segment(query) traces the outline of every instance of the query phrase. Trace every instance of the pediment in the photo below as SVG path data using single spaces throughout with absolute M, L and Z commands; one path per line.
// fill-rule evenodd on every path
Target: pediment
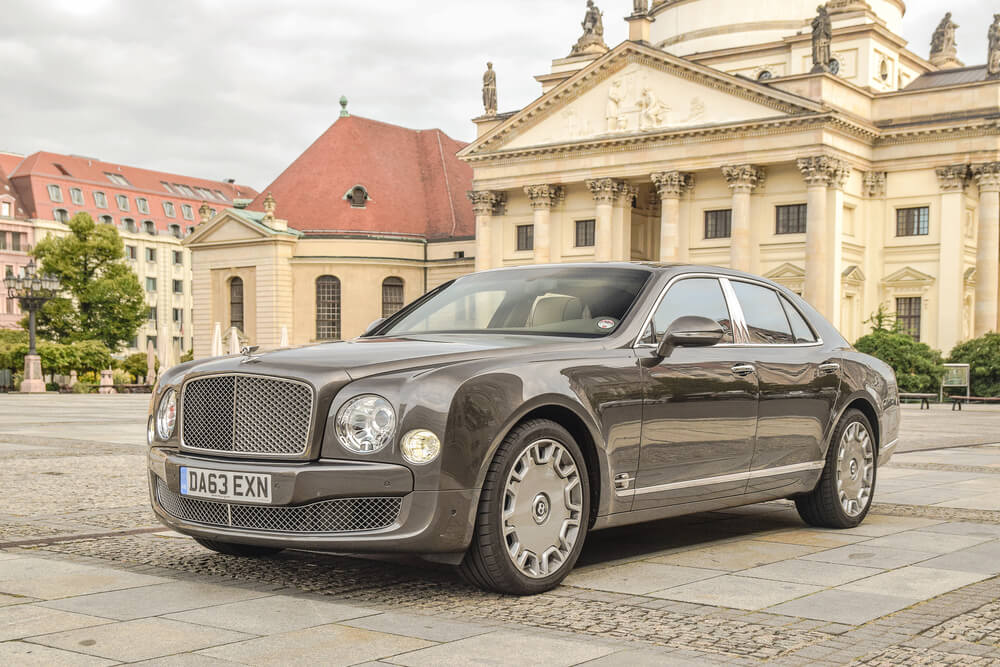
M 861 269 L 856 265 L 851 265 L 842 272 L 842 280 L 847 283 L 859 285 L 865 283 L 865 276 Z
M 261 240 L 272 236 L 273 232 L 261 224 L 243 218 L 228 211 L 223 211 L 210 220 L 199 225 L 191 236 L 184 241 L 185 245 L 192 246 L 207 244 L 249 242 Z
M 546 146 L 659 134 L 698 128 L 715 132 L 721 127 L 819 112 L 823 109 L 812 101 L 673 56 L 658 49 L 626 41 L 546 94 L 461 152 L 461 156 Z
M 804 269 L 790 263 L 785 263 L 774 269 L 765 275 L 765 277 L 776 282 L 780 282 L 784 280 L 803 280 L 806 273 Z
M 905 267 L 882 279 L 883 284 L 889 286 L 897 287 L 910 286 L 926 286 L 934 283 L 934 277 L 915 269 L 911 267 Z

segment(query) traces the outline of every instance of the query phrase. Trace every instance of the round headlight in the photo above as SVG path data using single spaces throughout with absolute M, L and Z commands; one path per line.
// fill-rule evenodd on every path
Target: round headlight
M 362 395 L 347 402 L 338 412 L 336 420 L 336 430 L 339 441 L 349 451 L 360 454 L 371 454 L 382 450 L 392 439 L 396 420 L 394 410 L 388 401 L 377 395 Z
M 168 389 L 160 401 L 156 417 L 156 428 L 157 434 L 161 440 L 168 440 L 172 435 L 176 425 L 176 415 L 177 411 L 176 394 L 173 389 Z
M 430 430 L 419 429 L 406 433 L 401 440 L 401 450 L 404 458 L 411 463 L 419 465 L 429 463 L 437 457 L 441 449 L 440 439 Z

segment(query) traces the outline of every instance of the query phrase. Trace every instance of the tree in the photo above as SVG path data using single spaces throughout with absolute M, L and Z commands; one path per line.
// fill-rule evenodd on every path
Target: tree
M 1000 396 L 1000 333 L 988 333 L 983 336 L 958 345 L 952 350 L 949 361 L 953 363 L 965 363 L 970 365 L 970 371 L 971 391 L 973 395 L 983 397 L 993 397 Z
M 140 376 L 145 376 L 148 372 L 148 358 L 146 353 L 138 353 L 127 356 L 122 365 L 123 369 L 131 375 L 136 382 Z M 154 361 L 157 372 L 159 369 L 159 359 Z
M 147 316 L 148 310 L 143 289 L 134 273 L 124 259 L 124 244 L 116 229 L 110 225 L 97 225 L 88 213 L 78 213 L 68 224 L 71 234 L 62 238 L 48 237 L 37 243 L 33 254 L 41 263 L 42 271 L 58 278 L 67 295 L 48 302 L 38 314 L 38 330 L 44 336 L 54 341 L 66 343 L 97 339 L 114 353 L 134 337 Z
M 857 350 L 880 359 L 890 365 L 895 372 L 899 388 L 902 392 L 917 393 L 936 393 L 939 389 L 944 370 L 941 353 L 922 343 L 917 342 L 909 335 L 901 332 L 893 316 L 880 307 L 868 322 L 872 325 L 872 332 L 858 340 L 854 345 Z

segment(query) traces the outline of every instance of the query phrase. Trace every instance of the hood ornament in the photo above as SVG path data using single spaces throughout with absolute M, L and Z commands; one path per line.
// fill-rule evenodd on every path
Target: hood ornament
M 240 363 L 248 363 L 257 359 L 254 355 L 260 348 L 260 346 L 243 346 L 241 349 L 241 353 L 245 359 L 242 359 Z

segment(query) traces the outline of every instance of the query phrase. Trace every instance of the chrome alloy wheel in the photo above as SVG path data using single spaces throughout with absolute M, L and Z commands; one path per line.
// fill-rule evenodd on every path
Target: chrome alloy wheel
M 532 578 L 544 578 L 556 572 L 569 558 L 580 532 L 583 504 L 583 488 L 577 466 L 568 450 L 559 442 L 549 439 L 541 439 L 528 446 L 515 461 L 508 476 L 504 490 L 502 517 L 503 533 L 508 553 L 513 563 L 521 573 Z
M 858 517 L 867 506 L 873 490 L 875 463 L 872 439 L 866 427 L 860 422 L 853 422 L 847 427 L 840 441 L 837 462 L 837 487 L 839 500 L 844 511 L 850 517 Z

